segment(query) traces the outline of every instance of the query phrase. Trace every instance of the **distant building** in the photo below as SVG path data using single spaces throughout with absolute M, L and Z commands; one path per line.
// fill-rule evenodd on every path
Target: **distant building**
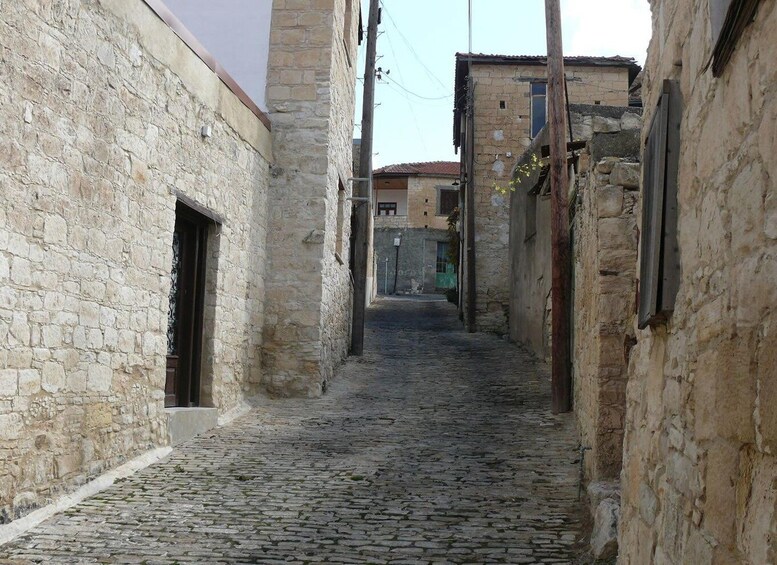
M 397 164 L 378 169 L 373 172 L 374 224 L 375 282 L 378 294 L 411 293 L 416 294 L 442 292 L 457 287 L 457 277 L 449 246 L 448 217 L 459 205 L 459 162 L 427 162 Z
M 455 91 L 453 145 L 461 150 L 461 168 L 464 191 L 473 190 L 474 206 L 469 211 L 464 198 L 462 210 L 462 250 L 473 249 L 475 259 L 471 263 L 466 252 L 461 253 L 461 307 L 467 321 L 469 304 L 474 304 L 473 322 L 468 329 L 506 334 L 508 330 L 509 290 L 509 197 L 495 190 L 495 184 L 507 189 L 515 159 L 520 156 L 546 123 L 546 58 L 542 56 L 508 56 L 458 53 L 456 57 Z M 570 103 L 628 107 L 630 85 L 640 69 L 633 59 L 621 57 L 566 57 L 565 61 Z M 474 220 L 474 231 L 467 234 L 468 215 Z M 469 65 L 471 61 L 472 93 L 468 90 Z M 474 276 L 475 283 L 470 292 L 467 281 Z

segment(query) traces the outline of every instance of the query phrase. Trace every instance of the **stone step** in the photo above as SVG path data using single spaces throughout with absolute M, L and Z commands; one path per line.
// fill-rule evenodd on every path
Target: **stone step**
M 185 442 L 194 437 L 216 427 L 218 422 L 218 410 L 214 408 L 199 407 L 183 408 L 175 407 L 177 408 L 165 408 L 165 412 L 168 420 L 168 436 L 170 445 L 175 446 Z

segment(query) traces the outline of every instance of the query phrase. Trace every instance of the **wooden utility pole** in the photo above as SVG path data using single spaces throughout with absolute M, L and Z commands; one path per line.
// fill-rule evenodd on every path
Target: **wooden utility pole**
M 377 31 L 379 16 L 379 0 L 370 0 L 370 6 L 368 24 L 366 59 L 364 79 L 360 158 L 358 178 L 354 180 L 354 213 L 356 217 L 356 233 L 354 239 L 354 265 L 353 269 L 354 289 L 351 347 L 351 355 L 363 355 L 365 314 L 367 295 L 367 274 L 369 251 L 369 233 L 372 202 L 371 180 L 372 172 L 373 122 Z
M 569 302 L 571 281 L 568 196 L 569 184 L 567 156 L 565 90 L 560 4 L 560 0 L 545 0 L 546 13 L 547 63 L 548 89 L 547 87 L 551 193 L 552 283 L 552 413 L 569 412 L 572 406 L 570 348 L 570 313 Z

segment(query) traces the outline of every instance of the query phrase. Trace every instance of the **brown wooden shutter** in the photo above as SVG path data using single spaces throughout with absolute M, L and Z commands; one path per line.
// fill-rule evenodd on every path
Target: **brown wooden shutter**
M 640 247 L 640 287 L 638 321 L 639 329 L 668 319 L 674 309 L 675 299 L 679 283 L 679 253 L 677 241 L 677 185 L 680 143 L 679 134 L 682 110 L 682 99 L 677 81 L 665 80 L 657 109 L 652 120 L 643 157 L 642 224 Z

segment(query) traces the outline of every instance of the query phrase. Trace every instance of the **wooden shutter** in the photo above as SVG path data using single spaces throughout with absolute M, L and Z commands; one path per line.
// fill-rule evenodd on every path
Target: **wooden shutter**
M 677 81 L 665 80 L 657 109 L 652 120 L 643 157 L 642 222 L 640 249 L 640 287 L 638 321 L 639 329 L 668 319 L 674 309 L 675 299 L 679 283 L 679 253 L 677 241 L 677 185 L 680 143 L 679 134 L 682 109 L 682 99 Z

